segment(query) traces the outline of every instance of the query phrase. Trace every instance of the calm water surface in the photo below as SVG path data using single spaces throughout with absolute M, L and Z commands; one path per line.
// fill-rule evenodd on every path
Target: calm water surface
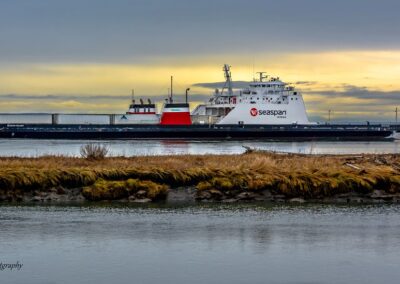
M 67 140 L 34 140 L 0 139 L 0 156 L 23 156 L 33 157 L 45 155 L 54 155 L 80 156 L 80 147 L 88 143 L 97 143 L 106 145 L 110 150 L 110 154 L 116 156 L 160 155 L 183 154 L 239 154 L 244 152 L 243 146 L 247 146 L 258 149 L 276 151 L 311 154 L 347 154 L 370 153 L 400 153 L 400 141 L 374 142 L 271 142 L 259 140 L 243 141 L 220 141 L 210 140 L 206 141 L 186 140 L 113 140 L 97 141 L 81 140 L 77 141 Z
M 0 271 L 0 283 L 186 283 L 399 283 L 400 273 L 400 206 L 391 205 L 369 206 L 343 206 L 309 205 L 300 206 L 276 205 L 204 205 L 170 206 L 157 205 L 141 206 L 125 205 L 105 206 L 0 206 L 0 262 L 23 262 L 21 271 Z

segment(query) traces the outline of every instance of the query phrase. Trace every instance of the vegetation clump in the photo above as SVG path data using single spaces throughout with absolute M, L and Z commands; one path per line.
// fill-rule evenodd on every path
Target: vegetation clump
M 167 194 L 168 186 L 155 183 L 151 181 L 143 181 L 135 179 L 129 179 L 125 181 L 109 181 L 102 179 L 100 179 L 92 185 L 83 188 L 82 193 L 85 198 L 92 201 L 107 200 L 117 200 L 133 196 L 140 191 L 144 191 L 144 194 L 141 194 L 141 197 L 146 197 L 152 200 L 160 200 L 165 198 Z
M 89 144 L 83 145 L 80 149 L 80 151 L 81 157 L 90 160 L 101 160 L 105 158 L 108 155 L 109 151 L 108 147 L 106 145 L 91 143 Z

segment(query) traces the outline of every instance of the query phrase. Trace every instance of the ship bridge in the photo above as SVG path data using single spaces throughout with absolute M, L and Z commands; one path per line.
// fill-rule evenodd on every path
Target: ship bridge
M 221 92 L 217 89 L 214 96 L 206 104 L 198 105 L 192 113 L 194 117 L 199 118 L 200 123 L 210 122 L 210 118 L 216 120 L 218 124 L 257 124 L 261 125 L 278 124 L 309 124 L 303 99 L 301 95 L 295 88 L 280 80 L 280 77 L 271 77 L 264 75 L 266 72 L 258 72 L 260 75 L 259 80 L 249 83 L 248 87 L 234 94 L 231 85 L 231 76 L 229 66 L 225 64 L 224 69 L 228 92 L 224 93 L 225 85 Z
M 284 97 L 293 96 L 297 96 L 298 92 L 291 86 L 283 82 L 278 78 L 271 77 L 268 81 L 263 81 L 269 77 L 261 75 L 265 72 L 259 72 L 261 73 L 260 77 L 260 81 L 256 81 L 249 84 L 249 87 L 241 91 L 241 95 L 242 99 L 251 96 L 256 96 L 261 95 L 264 101 L 269 99 L 272 97 L 280 96 Z M 253 98 L 250 99 L 253 100 Z

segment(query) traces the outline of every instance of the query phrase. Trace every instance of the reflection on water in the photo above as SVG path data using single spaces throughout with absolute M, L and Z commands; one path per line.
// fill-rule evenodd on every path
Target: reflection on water
M 204 205 L 182 206 L 151 205 L 145 206 L 129 205 L 77 206 L 0 206 L 0 249 L 3 262 L 20 261 L 25 265 L 20 272 L 0 271 L 0 283 L 228 283 L 398 283 L 400 254 L 400 207 L 393 205 L 336 206 L 316 205 L 291 206 L 287 205 Z
M 325 141 L 311 142 L 271 142 L 259 140 L 241 141 L 191 140 L 110 140 L 98 141 L 80 140 L 76 141 L 72 140 L 35 140 L 13 139 L 0 139 L 0 156 L 39 156 L 53 154 L 58 155 L 79 156 L 81 146 L 91 142 L 104 144 L 108 146 L 113 156 L 161 155 L 184 154 L 239 154 L 244 152 L 243 146 L 247 146 L 258 149 L 285 152 L 312 154 L 347 154 L 370 153 L 400 153 L 400 141 L 349 142 L 348 141 L 338 142 Z

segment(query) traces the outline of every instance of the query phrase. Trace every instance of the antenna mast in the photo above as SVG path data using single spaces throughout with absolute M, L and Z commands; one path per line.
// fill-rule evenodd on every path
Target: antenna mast
M 171 83 L 170 90 L 171 90 L 170 97 L 170 101 L 172 104 L 173 100 L 173 76 L 171 76 L 171 80 L 170 85 Z
M 224 64 L 224 65 L 223 69 L 226 81 L 223 89 L 222 90 L 224 89 L 227 84 L 228 89 L 228 93 L 231 97 L 233 94 L 232 79 L 231 75 L 230 66 L 228 64 Z

